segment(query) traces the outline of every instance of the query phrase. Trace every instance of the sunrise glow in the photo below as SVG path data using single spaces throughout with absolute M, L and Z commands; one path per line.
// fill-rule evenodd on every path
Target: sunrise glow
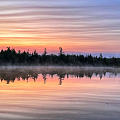
M 45 48 L 47 48 L 49 52 L 57 52 L 59 46 L 63 47 L 65 51 L 70 52 L 109 52 L 116 53 L 120 52 L 120 39 L 119 41 L 120 35 L 120 6 L 119 8 L 120 1 L 116 0 L 100 0 L 102 1 L 95 0 L 91 1 L 87 0 L 61 0 L 59 1 L 55 0 L 49 1 L 51 0 L 24 0 L 20 1 L 16 0 L 2 0 L 0 3 L 0 50 L 8 46 L 18 49 L 26 50 L 29 49 L 32 51 L 36 49 L 39 53 Z

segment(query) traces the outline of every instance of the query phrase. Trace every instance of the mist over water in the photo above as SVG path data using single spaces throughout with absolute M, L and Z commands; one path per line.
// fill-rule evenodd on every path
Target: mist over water
M 91 79 L 93 77 L 98 77 L 99 79 L 103 79 L 103 77 L 119 77 L 120 75 L 120 69 L 114 68 L 108 68 L 100 67 L 102 68 L 87 67 L 81 68 L 83 67 L 66 67 L 54 66 L 44 67 L 46 66 L 39 67 L 33 66 L 29 67 L 23 66 L 19 67 L 15 66 L 10 66 L 4 67 L 6 66 L 2 67 L 1 66 L 0 73 L 0 78 L 1 82 L 5 80 L 8 85 L 11 81 L 12 82 L 23 80 L 28 82 L 30 80 L 28 79 L 34 80 L 34 82 L 38 80 L 39 76 L 43 76 L 42 77 L 41 79 L 45 81 L 47 80 L 47 77 L 54 78 L 54 77 L 62 82 L 65 78 L 68 79 L 72 77 L 72 78 L 76 78 L 78 79 L 86 77 Z
M 2 67 L 0 70 L 0 81 L 1 79 L 0 86 L 0 120 L 57 120 L 119 120 L 120 116 L 120 68 L 107 68 L 77 67 L 37 67 L 33 67 Z

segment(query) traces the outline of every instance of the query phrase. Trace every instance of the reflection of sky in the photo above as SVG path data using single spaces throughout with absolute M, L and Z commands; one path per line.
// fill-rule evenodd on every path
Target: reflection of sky
M 120 52 L 120 39 L 119 41 L 120 35 L 120 0 L 99 0 L 101 1 L 95 0 L 24 0 L 20 1 L 16 0 L 1 0 L 0 3 L 0 44 L 2 47 L 9 46 L 26 49 L 26 47 L 32 49 L 37 49 L 47 47 L 51 51 L 56 51 L 60 45 L 67 51 L 84 52 L 109 52 L 116 53 Z
M 41 75 L 39 78 L 38 78 L 35 83 L 32 79 L 29 79 L 29 82 L 16 80 L 14 83 L 7 84 L 3 80 L 2 84 L 0 81 L 0 112 L 1 110 L 0 120 L 9 120 L 7 119 L 16 120 L 20 120 L 18 119 L 25 120 L 32 120 L 30 119 L 37 120 L 43 120 L 47 119 L 52 120 L 56 120 L 59 118 L 67 120 L 71 119 L 72 120 L 76 119 L 77 120 L 82 120 L 83 118 L 87 118 L 87 120 L 96 120 L 100 118 L 104 120 L 115 120 L 119 120 L 120 106 L 120 100 L 119 102 L 120 94 L 120 79 L 118 78 L 103 78 L 101 81 L 98 76 L 91 79 L 85 77 L 81 79 L 73 78 L 72 77 L 68 79 L 66 77 L 63 81 L 63 84 L 60 86 L 56 76 L 54 79 L 49 76 L 48 75 L 46 83 L 45 85 Z M 95 113 L 96 114 L 91 114 L 91 113 Z

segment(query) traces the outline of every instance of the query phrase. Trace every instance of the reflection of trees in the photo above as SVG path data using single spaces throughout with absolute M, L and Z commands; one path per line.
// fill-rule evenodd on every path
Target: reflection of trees
M 66 74 L 58 74 L 59 81 L 59 85 L 62 85 L 62 81 L 64 80 Z
M 42 73 L 43 79 L 44 80 L 44 84 L 46 84 L 47 76 L 47 74 L 46 73 Z
M 26 80 L 28 83 L 29 78 L 34 79 L 32 80 L 36 81 L 40 73 L 42 75 L 44 82 L 45 85 L 47 81 L 47 75 L 50 75 L 48 76 L 53 77 L 57 75 L 57 76 L 59 80 L 59 85 L 62 85 L 62 81 L 66 78 L 64 77 L 68 78 L 71 77 L 80 78 L 87 77 L 91 79 L 94 76 L 99 77 L 101 79 L 109 73 L 115 76 L 117 76 L 118 73 L 120 73 L 115 71 L 109 70 L 94 70 L 96 71 L 92 70 L 76 70 L 78 71 L 72 70 L 73 71 L 67 70 L 63 70 L 59 69 L 53 70 L 40 70 L 42 71 L 38 70 L 34 70 L 30 69 L 31 70 L 27 69 L 26 70 L 22 69 L 24 70 L 20 69 L 6 69 L 8 70 L 3 69 L 5 70 L 0 70 L 0 79 L 2 83 L 3 80 L 7 82 L 8 85 L 10 82 L 14 82 L 16 80 Z
M 16 79 L 21 80 L 19 79 L 26 80 L 28 83 L 28 79 L 31 78 L 35 81 L 38 77 L 38 73 L 31 71 L 21 71 L 17 70 L 19 71 L 15 70 L 9 70 L 11 71 L 8 70 L 6 71 L 0 71 L 0 77 L 1 83 L 3 80 L 7 81 L 7 84 L 11 83 L 9 82 L 14 82 Z

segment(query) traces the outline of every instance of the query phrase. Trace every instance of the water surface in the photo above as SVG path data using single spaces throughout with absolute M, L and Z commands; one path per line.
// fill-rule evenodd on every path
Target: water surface
M 49 68 L 19 68 L 0 68 L 0 81 L 1 79 L 0 86 L 0 120 L 120 120 L 120 74 L 118 69 L 102 68 L 92 68 L 88 69 L 78 68 L 53 68 L 55 67 Z

